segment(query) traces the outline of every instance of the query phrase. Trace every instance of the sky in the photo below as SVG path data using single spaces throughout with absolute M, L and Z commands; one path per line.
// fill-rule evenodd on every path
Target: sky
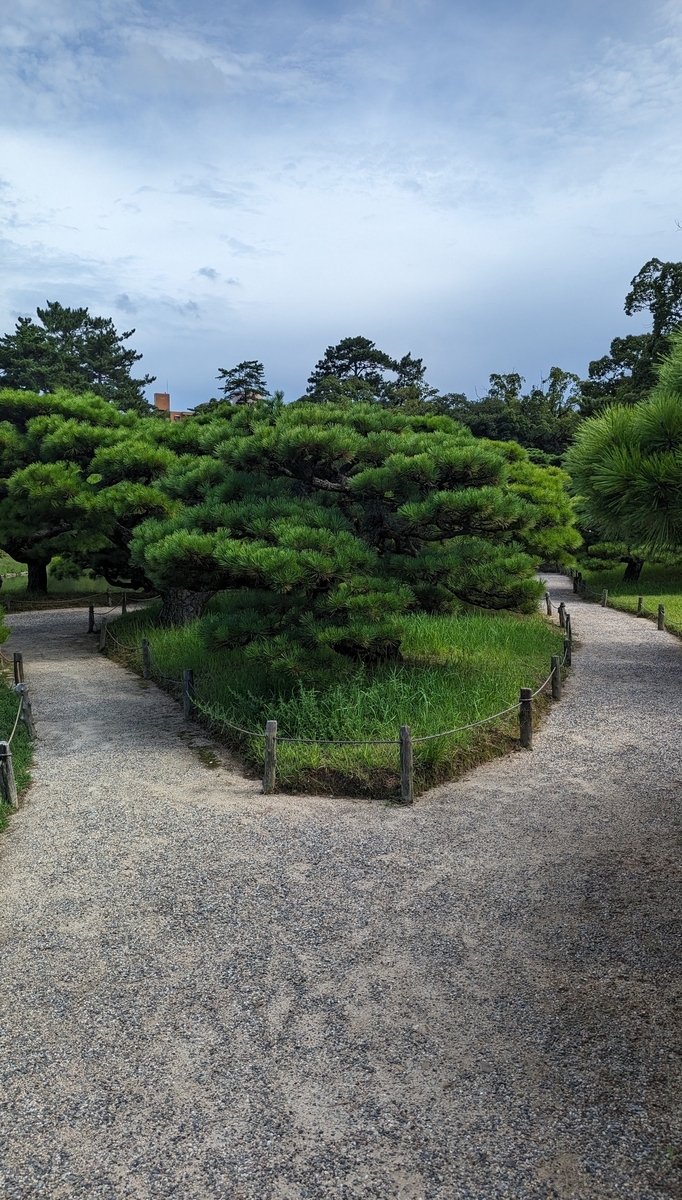
M 681 109 L 682 0 L 474 0 L 177 0 L 0 0 L 0 334 L 49 299 L 111 317 L 144 357 L 139 369 L 158 376 L 152 391 L 171 389 L 173 409 L 186 409 L 215 395 L 217 370 L 251 358 L 264 362 L 267 384 L 295 400 L 327 345 L 360 333 L 397 358 L 408 351 L 424 359 L 432 387 L 482 396 L 491 372 L 519 372 L 535 385 L 556 365 L 584 376 L 590 360 L 605 354 L 612 337 L 648 328 L 646 318 L 623 315 L 630 280 L 649 258 L 682 260 Z

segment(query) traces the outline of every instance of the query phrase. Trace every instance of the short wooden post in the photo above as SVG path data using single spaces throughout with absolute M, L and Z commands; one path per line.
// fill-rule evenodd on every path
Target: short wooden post
M 604 607 L 608 607 L 608 590 L 604 589 L 602 593 L 601 606 Z
M 639 596 L 638 599 L 637 612 L 636 614 L 638 617 L 643 616 L 643 596 Z
M 269 794 L 275 791 L 276 768 L 277 726 L 277 721 L 273 720 L 266 721 L 265 740 L 265 761 L 263 783 L 263 793 Z
M 412 804 L 414 800 L 414 784 L 413 751 L 410 726 L 405 725 L 400 727 L 400 757 L 401 779 L 401 799 L 403 804 Z
M 36 734 L 35 725 L 33 719 L 31 703 L 27 684 L 23 682 L 16 684 L 14 690 L 21 699 L 21 710 L 20 719 L 24 724 L 28 734 L 31 739 L 35 738 Z
M 13 767 L 11 751 L 9 743 L 5 741 L 0 741 L 0 797 L 4 803 L 14 809 L 18 808 L 17 790 Z
M 102 616 L 100 626 L 99 651 L 104 650 L 106 645 L 107 625 L 107 620 L 106 616 Z
M 533 736 L 532 721 L 532 689 L 528 688 L 521 688 L 520 693 L 520 706 L 519 710 L 520 732 L 520 739 L 522 747 L 532 749 Z
M 146 637 L 143 637 L 141 641 L 143 672 L 143 678 L 148 680 L 151 676 L 151 657 L 149 641 Z
M 559 623 L 560 628 L 565 629 L 565 604 L 562 600 L 558 607 Z
M 88 633 L 91 634 L 95 631 L 95 620 L 94 605 L 90 604 L 88 608 Z
M 123 591 L 122 596 L 121 607 L 123 616 L 127 613 L 127 595 L 125 591 Z
M 658 630 L 665 630 L 665 610 L 663 604 L 658 604 L 658 613 L 657 626 Z
M 552 679 L 552 697 L 556 700 L 561 700 L 562 696 L 562 688 L 561 665 L 560 658 L 557 654 L 551 657 Z
M 191 719 L 194 715 L 194 673 L 192 669 L 184 669 L 182 680 L 182 694 L 183 712 L 185 719 Z
M 552 605 L 550 593 L 547 591 L 545 594 L 546 612 L 548 616 L 552 616 Z
M 106 597 L 107 601 L 107 605 L 110 609 L 112 606 L 112 598 L 111 591 L 107 590 Z
M 8 612 L 11 610 L 11 597 L 9 593 L 8 593 L 4 602 L 5 611 Z
M 580 586 L 580 593 L 583 598 L 586 596 L 587 586 L 586 581 L 581 575 Z
M 14 652 L 13 658 L 14 678 L 15 685 L 24 682 L 23 655 L 19 652 Z

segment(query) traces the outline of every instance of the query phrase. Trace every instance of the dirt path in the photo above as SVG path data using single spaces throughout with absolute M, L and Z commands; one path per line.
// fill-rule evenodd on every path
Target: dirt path
M 519 752 L 429 794 L 408 811 L 359 801 L 266 797 L 227 764 L 211 771 L 201 760 L 202 735 L 184 724 L 172 700 L 96 655 L 82 612 L 13 614 L 11 647 L 24 651 L 40 736 L 33 789 L 0 842 L 0 1194 L 4 1200 L 46 1197 L 290 1200 L 368 1197 L 434 1200 L 625 1197 L 635 1200 L 682 1195 L 680 891 L 682 644 L 648 623 L 571 598 L 575 635 L 583 642 L 570 682 L 530 752 Z

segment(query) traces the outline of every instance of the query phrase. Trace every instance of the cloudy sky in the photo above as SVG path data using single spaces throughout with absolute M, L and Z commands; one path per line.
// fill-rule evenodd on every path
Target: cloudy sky
M 327 344 L 360 332 L 396 356 L 409 351 L 426 359 L 429 381 L 442 389 L 484 393 L 490 372 L 519 371 L 535 383 L 555 364 L 584 375 L 589 360 L 604 353 L 612 336 L 646 327 L 621 311 L 630 279 L 649 257 L 682 260 L 681 116 L 682 0 L 383 0 L 0 0 L 0 333 L 47 299 L 84 305 L 137 332 L 132 343 L 144 353 L 143 367 L 171 389 L 175 409 L 190 406 L 215 394 L 217 368 L 255 357 L 264 361 L 268 382 L 294 399 Z

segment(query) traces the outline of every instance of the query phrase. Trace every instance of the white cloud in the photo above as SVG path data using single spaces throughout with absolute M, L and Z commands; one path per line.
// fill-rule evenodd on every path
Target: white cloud
M 0 76 L 0 230 L 4 265 L 0 324 L 48 299 L 89 304 L 94 311 L 134 313 L 145 370 L 174 377 L 174 398 L 182 405 L 210 396 L 216 367 L 255 357 L 264 361 L 270 381 L 295 396 L 325 345 L 349 333 L 364 332 L 397 355 L 408 349 L 425 357 L 434 383 L 452 390 L 483 388 L 490 371 L 517 369 L 534 379 L 554 362 L 582 373 L 615 333 L 634 327 L 620 312 L 629 279 L 649 256 L 682 258 L 678 119 L 682 44 L 680 7 L 572 0 L 558 10 L 527 0 L 516 5 L 376 0 L 355 6 L 264 0 L 260 6 L 200 0 L 191 9 L 138 0 L 18 0 L 3 18 Z

